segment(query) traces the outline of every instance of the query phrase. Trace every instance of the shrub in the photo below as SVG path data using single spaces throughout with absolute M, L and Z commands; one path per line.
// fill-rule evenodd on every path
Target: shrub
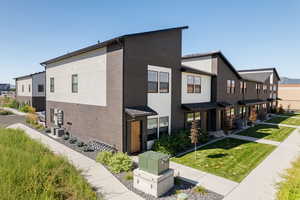
M 18 109 L 19 107 L 19 102 L 18 102 L 14 99 L 12 100 L 8 100 L 10 101 L 8 105 L 7 104 L 8 107 Z
M 75 144 L 77 142 L 77 138 L 75 137 L 71 137 L 69 141 L 70 144 Z
M 82 147 L 86 144 L 85 143 L 81 141 L 77 141 L 77 147 Z
M 191 141 L 189 134 L 189 131 L 181 131 L 178 133 L 173 134 L 170 136 L 164 136 L 154 142 L 154 144 L 152 148 L 153 151 L 155 151 L 167 154 L 172 155 L 172 156 L 189 148 L 192 146 Z
M 282 114 L 286 111 L 283 109 L 283 105 L 281 103 L 278 109 L 278 113 L 281 114 Z
M 11 115 L 12 113 L 12 112 L 0 109 L 0 115 Z
M 206 189 L 204 187 L 200 186 L 196 186 L 193 188 L 193 192 L 198 193 L 203 195 L 207 193 Z
M 34 110 L 36 109 L 26 104 L 25 105 L 20 107 L 19 109 L 21 112 L 28 113 L 33 113 L 31 114 L 35 113 L 36 110 Z
M 38 116 L 34 114 L 27 114 L 25 118 L 26 119 L 26 123 L 33 125 L 39 124 L 38 123 Z
M 98 154 L 96 158 L 96 161 L 104 165 L 109 165 L 110 160 L 113 155 L 113 154 L 112 152 L 105 151 L 98 153 Z
M 133 163 L 130 157 L 126 154 L 119 152 L 117 153 L 115 153 L 111 158 L 109 162 L 109 168 L 111 172 L 115 173 L 119 173 L 124 171 L 127 172 L 131 170 L 133 165 Z
M 63 139 L 65 140 L 69 140 L 70 138 L 70 136 L 68 135 L 64 135 Z
M 134 172 L 130 171 L 126 173 L 124 177 L 124 179 L 130 181 L 128 180 L 133 180 L 133 173 Z

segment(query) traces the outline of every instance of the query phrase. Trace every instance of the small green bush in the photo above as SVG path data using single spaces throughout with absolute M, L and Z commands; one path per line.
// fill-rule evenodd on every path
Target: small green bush
M 203 195 L 207 193 L 206 189 L 204 187 L 200 186 L 196 186 L 193 188 L 193 192 L 198 193 Z
M 82 147 L 86 144 L 85 143 L 81 141 L 77 141 L 77 147 Z
M 77 138 L 75 137 L 71 137 L 69 141 L 70 144 L 75 144 L 77 142 Z
M 133 173 L 134 172 L 130 171 L 126 173 L 124 177 L 124 179 L 130 181 L 128 180 L 133 180 Z
M 34 110 L 36 109 L 26 104 L 22 106 L 18 109 L 22 112 L 27 113 L 33 113 L 31 114 L 35 113 L 36 110 Z
M 113 156 L 113 153 L 112 152 L 105 151 L 98 153 L 98 154 L 96 158 L 96 161 L 104 165 L 109 165 L 111 157 Z
M 109 162 L 109 168 L 111 172 L 115 173 L 119 173 L 124 171 L 127 172 L 131 170 L 133 165 L 133 163 L 130 157 L 126 154 L 119 152 L 117 153 L 115 153 L 111 158 Z
M 19 102 L 14 99 L 9 101 L 11 102 L 7 105 L 8 107 L 18 109 L 19 107 Z
M 0 109 L 0 115 L 9 115 L 14 114 L 12 112 Z

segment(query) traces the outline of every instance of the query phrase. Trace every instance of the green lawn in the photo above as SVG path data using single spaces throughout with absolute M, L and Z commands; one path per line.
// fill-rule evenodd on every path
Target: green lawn
M 201 148 L 197 152 L 197 159 L 195 159 L 195 154 L 196 153 L 192 152 L 180 157 L 172 158 L 172 161 L 197 169 L 205 171 L 237 182 L 241 182 L 251 171 L 273 151 L 277 147 L 270 145 L 252 142 L 236 139 L 231 138 L 227 138 L 211 144 Z
M 244 131 L 237 133 L 239 135 L 248 136 L 256 138 L 262 138 L 266 139 L 280 142 L 287 138 L 290 134 L 291 132 L 295 130 L 295 128 L 279 126 L 275 125 L 270 125 L 260 124 L 253 127 L 249 128 Z
M 273 118 L 269 120 L 268 120 L 265 122 L 279 124 L 284 124 L 291 125 L 300 126 L 300 119 L 296 118 L 286 117 L 276 117 L 274 118 Z
M 281 115 L 285 116 L 289 116 L 300 117 L 300 113 L 285 113 Z
M 300 158 L 298 158 L 298 160 L 293 163 L 292 168 L 288 169 L 283 177 L 284 178 L 283 182 L 279 183 L 278 188 L 277 196 L 277 200 L 299 200 L 300 198 Z
M 37 200 L 41 199 L 46 200 L 84 200 L 89 199 L 93 200 L 97 199 L 96 194 L 90 186 L 75 168 L 64 159 L 55 155 L 44 146 L 38 142 L 29 138 L 23 131 L 11 129 L 1 129 L 0 130 L 0 195 L 2 200 L 10 200 L 14 199 L 23 200 Z

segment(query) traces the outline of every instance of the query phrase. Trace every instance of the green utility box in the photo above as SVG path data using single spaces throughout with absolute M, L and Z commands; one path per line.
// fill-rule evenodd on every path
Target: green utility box
M 157 152 L 152 151 L 148 151 L 139 155 L 139 168 L 140 170 L 148 172 L 152 174 L 159 175 L 169 169 L 169 156 L 165 154 Z

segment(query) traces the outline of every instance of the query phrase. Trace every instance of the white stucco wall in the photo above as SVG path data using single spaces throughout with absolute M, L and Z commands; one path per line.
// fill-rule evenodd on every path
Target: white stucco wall
M 206 57 L 202 57 L 186 59 L 182 60 L 182 64 L 191 68 L 196 69 L 207 72 L 212 73 L 212 57 L 210 56 L 204 56 Z
M 171 84 L 172 77 L 171 70 L 170 68 L 154 66 L 149 65 L 148 67 L 148 71 L 149 70 L 160 72 L 168 72 L 169 74 L 169 93 L 148 93 L 148 106 L 153 109 L 158 113 L 158 114 L 159 115 L 147 117 L 150 118 L 156 118 L 169 116 L 169 133 L 170 135 L 171 125 L 171 100 L 172 92 L 171 87 L 172 89 L 172 82 Z M 148 148 L 150 148 L 153 143 L 153 141 L 148 141 Z M 158 125 L 159 123 L 159 118 L 158 120 Z
M 29 97 L 32 96 L 32 79 L 31 77 L 27 77 L 27 78 L 20 79 L 16 81 L 17 89 L 17 96 L 25 96 Z M 24 85 L 24 92 L 22 92 L 22 85 Z M 31 88 L 30 89 L 30 93 L 29 90 L 29 84 Z
M 210 102 L 211 100 L 211 76 L 183 72 L 182 75 L 182 104 L 189 103 L 195 103 Z M 189 75 L 196 76 L 201 78 L 201 93 L 187 93 L 187 76 Z
M 71 103 L 83 104 L 101 106 L 107 106 L 106 83 L 107 76 L 106 61 L 107 57 L 106 52 L 106 47 L 103 48 L 99 49 L 76 56 L 66 59 L 62 61 L 47 65 L 46 70 L 46 97 L 47 101 L 53 101 Z M 78 93 L 72 93 L 72 75 L 77 73 L 78 77 Z M 50 78 L 54 76 L 54 84 L 55 89 L 54 93 L 50 92 Z
M 46 82 L 45 72 L 43 73 L 36 74 L 32 76 L 32 95 L 38 97 L 40 97 L 45 96 L 46 84 L 45 80 Z M 44 92 L 38 92 L 38 85 L 44 85 Z

